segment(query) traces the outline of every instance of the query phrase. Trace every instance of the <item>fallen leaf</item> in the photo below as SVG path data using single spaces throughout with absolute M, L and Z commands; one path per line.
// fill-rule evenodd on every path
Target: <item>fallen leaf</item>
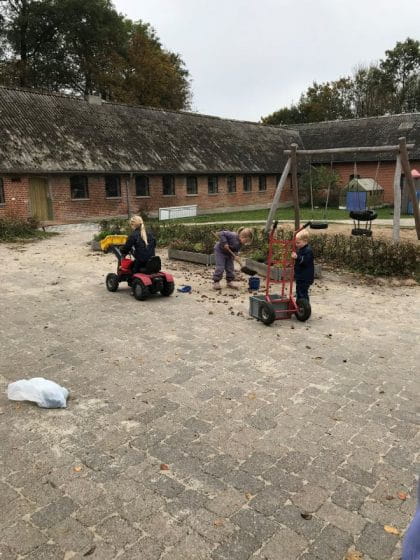
M 253 393 L 250 393 L 247 395 L 248 399 L 253 400 L 257 399 L 256 398 L 256 394 L 252 392 Z
M 400 535 L 400 531 L 396 528 L 392 526 L 388 525 L 386 525 L 385 524 L 384 529 L 387 533 L 399 536 Z
M 160 466 L 160 470 L 167 471 L 165 470 L 169 470 L 169 466 L 166 464 L 162 463 Z
M 399 492 L 398 491 L 397 496 L 400 500 L 404 501 L 406 500 L 408 496 L 407 497 L 407 493 L 403 492 Z
M 73 472 L 81 472 L 82 470 L 82 466 L 75 466 L 73 470 L 75 471 Z
M 345 557 L 345 560 L 363 560 L 363 553 L 362 553 L 358 551 L 348 551 L 348 552 Z
M 309 513 L 301 513 L 301 517 L 306 520 L 308 520 L 312 519 L 312 515 Z
M 395 499 L 393 498 L 395 497 L 391 495 L 387 495 L 386 497 L 385 495 L 385 499 L 390 501 L 391 500 Z
M 214 520 L 214 523 L 213 523 L 215 527 L 220 527 L 224 525 L 224 519 L 218 519 Z
M 245 497 L 248 501 L 249 500 L 252 498 L 252 494 L 248 492 L 245 493 Z

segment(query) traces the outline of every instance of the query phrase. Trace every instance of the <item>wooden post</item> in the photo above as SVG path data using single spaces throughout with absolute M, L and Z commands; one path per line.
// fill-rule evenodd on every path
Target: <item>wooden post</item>
M 399 144 L 402 168 L 405 176 L 405 180 L 412 203 L 413 207 L 413 215 L 414 215 L 416 231 L 417 235 L 417 239 L 420 240 L 420 217 L 419 204 L 417 200 L 415 187 L 413 179 L 411 173 L 411 168 L 409 162 L 405 136 L 399 139 Z
M 289 157 L 284 168 L 276 189 L 273 199 L 268 217 L 266 223 L 264 232 L 268 233 L 269 232 L 277 210 L 279 205 L 281 194 L 285 184 L 290 171 L 291 165 L 291 158 Z
M 401 176 L 402 172 L 401 165 L 401 159 L 400 154 L 397 154 L 395 171 L 394 178 L 394 202 L 393 225 L 393 241 L 397 243 L 400 239 L 400 225 L 401 203 Z
M 299 229 L 300 225 L 300 219 L 299 196 L 298 186 L 297 163 L 297 156 L 296 154 L 298 146 L 297 144 L 291 144 L 291 159 L 292 181 L 293 204 L 294 206 L 295 230 Z

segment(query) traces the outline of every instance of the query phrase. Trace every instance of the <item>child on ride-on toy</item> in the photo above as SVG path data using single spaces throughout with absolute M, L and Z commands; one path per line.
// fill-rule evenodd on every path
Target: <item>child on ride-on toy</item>
M 135 260 L 132 271 L 134 275 L 136 273 L 143 267 L 144 267 L 151 257 L 155 256 L 156 241 L 151 231 L 147 232 L 142 218 L 136 214 L 130 220 L 130 225 L 133 231 L 127 240 L 125 244 L 121 249 L 121 254 L 126 255 L 134 248 L 134 254 Z

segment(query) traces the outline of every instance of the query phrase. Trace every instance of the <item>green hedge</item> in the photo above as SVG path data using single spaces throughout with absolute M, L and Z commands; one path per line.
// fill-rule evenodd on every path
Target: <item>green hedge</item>
M 310 242 L 313 248 L 316 260 L 361 273 L 379 276 L 390 276 L 413 277 L 420 279 L 420 246 L 409 242 L 394 243 L 387 240 L 339 234 L 331 235 L 311 235 Z M 187 225 L 149 221 L 146 226 L 153 231 L 159 246 L 170 246 L 183 250 L 207 253 L 212 253 L 216 239 L 213 233 L 225 229 L 236 230 L 241 224 L 222 224 L 202 226 L 198 225 Z M 254 228 L 255 233 L 252 245 L 242 250 L 242 255 L 263 262 L 267 260 L 268 246 L 267 236 L 263 232 L 262 228 Z M 108 220 L 101 223 L 104 233 L 128 233 L 127 220 Z M 290 229 L 277 228 L 277 236 L 281 238 L 290 238 L 291 234 Z

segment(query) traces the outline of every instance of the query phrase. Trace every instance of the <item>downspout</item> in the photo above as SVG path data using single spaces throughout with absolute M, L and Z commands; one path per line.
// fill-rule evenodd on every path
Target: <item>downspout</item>
M 130 202 L 129 191 L 129 185 L 131 185 L 133 175 L 131 172 L 128 179 L 127 175 L 125 176 L 126 192 L 127 213 L 128 220 L 131 216 Z

